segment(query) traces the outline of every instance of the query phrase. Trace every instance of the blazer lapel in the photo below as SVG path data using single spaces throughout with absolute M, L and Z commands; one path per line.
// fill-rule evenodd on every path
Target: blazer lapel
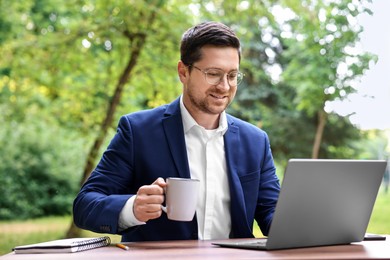
M 241 155 L 239 149 L 238 150 L 240 140 L 239 139 L 239 128 L 235 126 L 232 118 L 228 116 L 228 130 L 224 136 L 225 144 L 225 148 L 228 171 L 229 182 L 231 198 L 231 209 L 232 231 L 231 237 L 248 237 L 248 232 L 253 228 L 248 225 L 243 192 L 240 180 L 237 171 L 237 167 L 238 159 Z
M 184 133 L 181 115 L 180 110 L 180 99 L 178 98 L 167 106 L 166 112 L 162 121 L 165 133 L 171 154 L 175 164 L 177 170 L 180 177 L 185 178 L 190 178 L 190 173 L 189 168 L 186 148 L 185 143 Z

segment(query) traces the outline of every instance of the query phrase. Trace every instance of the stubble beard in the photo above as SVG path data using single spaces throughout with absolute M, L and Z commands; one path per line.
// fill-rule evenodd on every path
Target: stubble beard
M 189 91 L 188 95 L 191 102 L 195 108 L 204 113 L 211 115 L 218 115 L 222 113 L 228 106 L 230 104 L 230 100 L 228 100 L 228 102 L 222 106 L 219 106 L 215 109 L 214 109 L 212 104 L 210 104 L 207 100 L 208 97 L 207 97 L 203 99 L 199 99 L 195 98 Z

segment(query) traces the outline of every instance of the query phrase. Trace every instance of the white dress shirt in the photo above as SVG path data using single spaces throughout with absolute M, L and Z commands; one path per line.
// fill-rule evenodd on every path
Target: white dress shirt
M 200 187 L 196 212 L 198 227 L 198 235 L 199 239 L 225 239 L 229 238 L 231 227 L 230 204 L 230 194 L 228 180 L 223 136 L 227 129 L 227 121 L 225 111 L 220 115 L 219 128 L 212 130 L 207 130 L 203 127 L 197 124 L 184 105 L 181 97 L 180 102 L 186 145 L 191 177 L 200 180 Z
M 230 200 L 230 196 L 223 136 L 228 129 L 225 111 L 220 116 L 219 126 L 217 129 L 207 130 L 196 122 L 185 107 L 181 96 L 180 101 L 181 113 L 183 124 L 187 152 L 191 178 L 200 180 L 200 186 L 196 211 L 198 226 L 198 238 L 203 240 L 212 239 L 225 239 L 229 238 L 231 227 Z M 122 230 L 136 225 L 147 224 L 137 220 L 134 215 L 133 210 L 134 200 L 136 196 L 132 196 L 127 202 L 121 211 L 119 218 L 119 229 Z

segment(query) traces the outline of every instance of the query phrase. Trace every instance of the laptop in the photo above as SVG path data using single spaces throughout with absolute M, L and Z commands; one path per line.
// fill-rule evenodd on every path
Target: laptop
M 346 160 L 324 159 L 289 159 L 274 215 L 267 238 L 258 238 L 238 240 L 228 240 L 212 242 L 213 244 L 225 247 L 266 250 L 345 244 L 362 241 L 364 237 L 387 163 L 385 160 Z

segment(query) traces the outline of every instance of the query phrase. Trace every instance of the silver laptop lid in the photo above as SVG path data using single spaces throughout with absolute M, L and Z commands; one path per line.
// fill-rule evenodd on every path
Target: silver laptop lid
M 288 163 L 272 224 L 271 225 L 267 243 L 267 249 L 302 247 L 339 244 L 345 244 L 362 240 L 366 231 L 379 188 L 386 168 L 386 161 L 376 160 L 346 160 L 312 159 L 291 159 Z

